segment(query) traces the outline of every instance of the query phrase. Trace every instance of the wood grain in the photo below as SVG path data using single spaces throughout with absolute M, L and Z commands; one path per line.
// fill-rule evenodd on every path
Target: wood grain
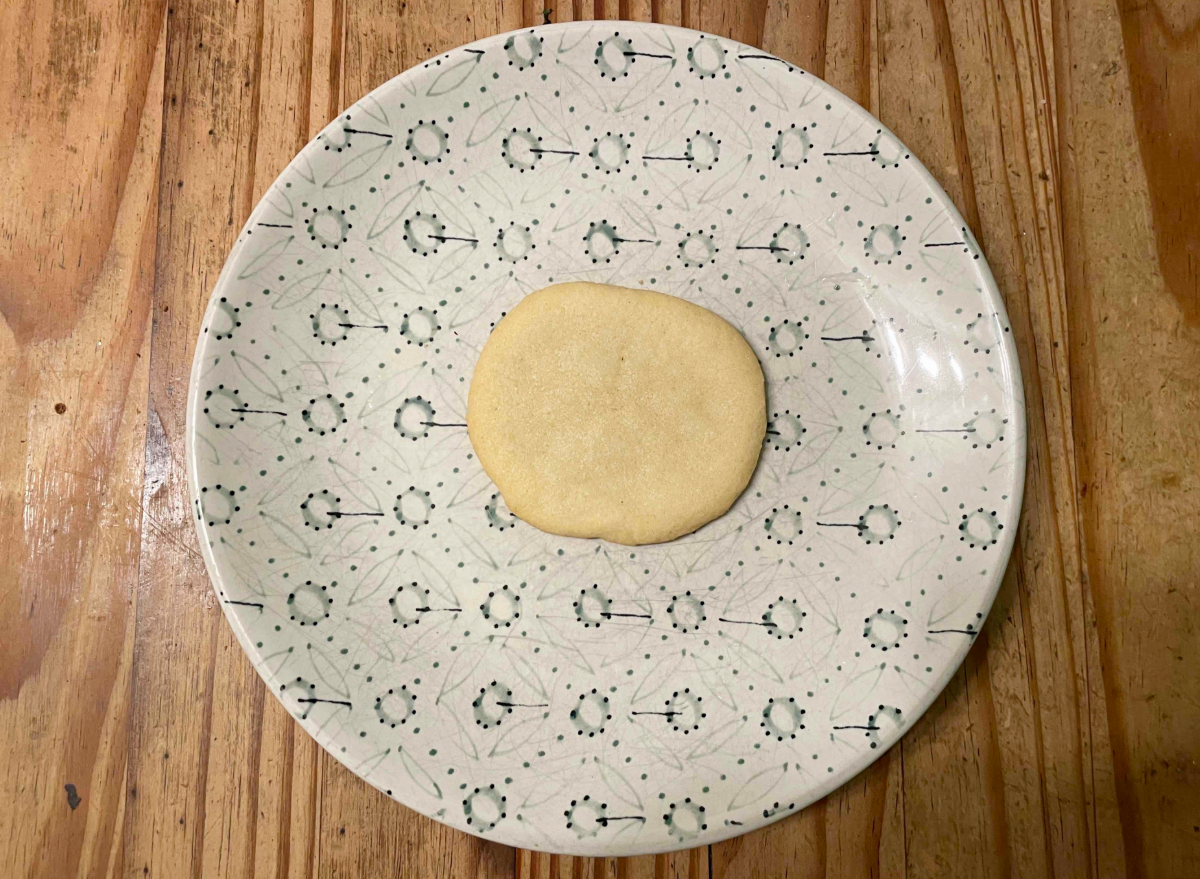
M 182 0 L 127 5 L 110 0 L 16 0 L 0 7 L 0 160 L 6 183 L 0 225 L 0 737 L 0 853 L 8 876 L 322 877 L 383 875 L 606 879 L 733 879 L 740 876 L 1191 877 L 1200 869 L 1200 609 L 1197 599 L 1200 464 L 1200 8 L 1188 0 L 497 0 Z M 878 115 L 918 154 L 972 225 L 1006 299 L 1026 386 L 1029 464 L 1017 547 L 989 621 L 951 684 L 896 748 L 827 799 L 766 829 L 706 849 L 627 859 L 580 859 L 507 849 L 445 828 L 376 793 L 314 744 L 266 691 L 224 622 L 196 548 L 183 474 L 184 406 L 192 348 L 209 291 L 243 220 L 288 160 L 343 107 L 406 68 L 453 45 L 545 21 L 630 18 L 696 27 L 761 46 L 819 75 Z
M 0 849 L 5 876 L 98 876 L 122 868 L 126 749 L 141 514 L 161 118 L 162 20 L 152 9 L 122 9 L 115 3 L 71 10 L 10 3 L 0 9 L 0 123 L 6 132 L 0 154 L 7 195 L 0 204 L 0 399 L 5 416 L 0 422 L 0 755 Z
M 1195 138 L 1195 126 L 1185 121 L 1194 110 L 1200 74 L 1193 49 L 1198 31 L 1195 4 L 1159 2 L 1141 9 L 1101 7 L 1095 15 L 1054 16 L 1064 51 L 1055 60 L 1060 89 L 1056 103 L 1061 141 L 1064 258 L 1067 272 L 1070 373 L 1078 388 L 1073 403 L 1087 581 L 1095 609 L 1098 641 L 1092 673 L 1101 676 L 1125 869 L 1132 875 L 1183 875 L 1200 863 L 1200 787 L 1197 783 L 1200 710 L 1193 662 L 1200 639 L 1195 613 L 1198 526 L 1197 409 L 1200 404 L 1200 340 L 1186 292 L 1200 277 L 1200 264 L 1181 250 L 1196 247 L 1181 240 L 1182 222 L 1196 209 L 1193 186 L 1200 155 L 1194 150 L 1179 153 L 1178 184 L 1168 184 L 1160 167 L 1165 141 Z M 1151 62 L 1140 40 L 1154 38 L 1150 25 L 1167 28 L 1178 37 Z M 1150 95 L 1155 88 L 1167 93 L 1153 99 L 1181 110 L 1170 118 L 1140 110 L 1134 94 Z M 1178 73 L 1164 78 L 1164 64 L 1176 60 Z M 1131 33 L 1140 45 L 1128 52 Z

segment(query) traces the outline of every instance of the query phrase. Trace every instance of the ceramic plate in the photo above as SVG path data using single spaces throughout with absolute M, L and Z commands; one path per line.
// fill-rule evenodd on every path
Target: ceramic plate
M 599 22 L 547 26 L 486 39 L 435 58 L 395 78 L 345 111 L 294 159 L 250 216 L 211 296 L 190 379 L 188 457 L 196 523 L 209 572 L 232 627 L 263 678 L 301 725 L 352 771 L 407 806 L 464 831 L 521 847 L 573 853 L 633 854 L 711 843 L 790 815 L 849 779 L 900 738 L 951 677 L 977 634 L 1001 579 L 1017 524 L 1025 457 L 1020 381 L 1006 314 L 978 245 L 941 188 L 889 130 L 827 84 L 774 56 L 723 38 L 665 26 Z M 768 382 L 768 436 L 752 483 L 728 514 L 674 543 L 637 548 L 547 535 L 514 518 L 474 457 L 464 424 L 472 367 L 493 325 L 530 290 L 573 279 L 660 290 L 709 308 L 738 327 L 758 353 Z

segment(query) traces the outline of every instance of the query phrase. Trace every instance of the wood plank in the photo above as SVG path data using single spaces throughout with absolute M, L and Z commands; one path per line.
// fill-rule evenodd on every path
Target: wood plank
M 674 853 L 615 858 L 596 858 L 576 857 L 523 850 L 516 850 L 516 876 L 520 879 L 706 879 L 710 876 L 709 865 L 709 847 L 700 847 Z
M 183 0 L 168 9 L 158 237 L 146 463 L 148 485 L 143 506 L 143 558 L 138 587 L 138 617 L 134 675 L 135 701 L 130 739 L 129 800 L 126 812 L 125 872 L 165 876 L 248 876 L 254 864 L 262 687 L 225 623 L 195 544 L 184 462 L 185 404 L 191 355 L 209 292 L 254 198 L 259 105 L 262 94 L 260 55 L 264 33 L 264 7 L 254 2 L 219 4 Z
M 708 847 L 701 847 L 676 853 L 620 858 L 579 858 L 522 850 L 517 850 L 517 876 L 521 879 L 708 879 Z
M 549 13 L 549 22 L 554 23 L 563 23 L 575 20 L 574 15 L 574 5 L 573 0 L 546 0 L 537 4 L 535 11 L 541 16 L 540 21 L 545 22 L 547 10 Z
M 828 33 L 827 26 L 830 13 L 829 0 L 788 0 L 784 2 L 775 1 L 766 3 L 762 27 L 763 31 L 761 42 L 755 44 L 778 56 L 785 59 L 819 77 L 824 76 L 826 62 Z
M 860 774 L 826 799 L 825 826 L 825 875 L 831 879 L 855 879 L 859 877 L 902 876 L 905 871 L 903 795 L 900 748 L 893 748 Z
M 742 3 L 729 3 L 718 0 L 687 0 L 684 10 L 685 26 L 738 40 L 748 45 L 765 47 L 764 40 L 766 17 L 769 0 L 748 0 Z M 790 0 L 783 0 L 784 4 L 790 8 Z
M 312 0 L 311 29 L 311 62 L 309 66 L 309 91 L 308 138 L 315 137 L 322 127 L 335 117 L 342 107 L 342 68 L 344 53 L 344 0 Z
M 621 18 L 634 21 L 647 22 L 652 22 L 654 21 L 652 4 L 646 0 L 628 0 L 622 7 Z
M 320 856 L 314 875 L 318 877 L 411 876 L 432 879 L 498 879 L 514 876 L 515 849 L 464 833 L 424 817 L 386 798 L 322 751 L 323 771 L 319 846 Z
M 797 879 L 818 879 L 825 876 L 827 871 L 826 828 L 826 799 L 813 804 L 797 814 L 764 828 L 712 846 L 712 879 L 737 879 L 744 876 L 765 876 L 778 875 L 786 871 L 788 876 Z
M 690 18 L 684 19 L 684 0 L 652 0 L 651 7 L 651 20 L 664 24 L 687 27 L 691 27 Z
M 575 21 L 591 21 L 599 18 L 603 19 L 603 7 L 598 15 L 595 0 L 573 0 L 570 20 Z M 558 8 L 561 14 L 566 12 L 562 7 L 565 5 L 565 0 L 559 0 Z M 564 21 L 568 20 L 566 17 L 554 19 L 560 21 Z
M 151 6 L 131 8 L 100 2 L 67 11 L 36 3 L 6 4 L 0 11 L 0 122 L 7 134 L 0 149 L 0 164 L 9 192 L 0 207 L 0 398 L 6 417 L 0 424 L 0 736 L 0 851 L 6 876 L 112 876 L 120 861 L 145 431 L 163 64 L 162 16 Z
M 875 112 L 878 102 L 872 102 L 872 82 L 877 66 L 874 54 L 876 30 L 872 22 L 873 0 L 851 0 L 851 2 L 831 3 L 828 7 L 825 25 L 826 43 L 823 78 L 830 84 L 864 107 Z
M 1200 787 L 1197 783 L 1195 731 L 1200 721 L 1193 663 L 1200 637 L 1194 603 L 1200 509 L 1193 503 L 1198 485 L 1196 413 L 1200 405 L 1200 337 L 1196 329 L 1194 293 L 1200 273 L 1187 218 L 1195 216 L 1198 155 L 1194 117 L 1200 69 L 1197 59 L 1197 10 L 1194 4 L 1136 4 L 1072 0 L 1055 14 L 1063 231 L 1074 417 L 1088 589 L 1095 605 L 1098 661 L 1091 674 L 1102 674 L 1123 852 L 1104 834 L 1108 860 L 1117 855 L 1129 876 L 1179 876 L 1194 872 L 1200 858 Z M 1110 809 L 1098 798 L 1096 821 L 1103 821 Z
M 1141 4 L 1126 0 L 1117 0 L 1128 91 L 1132 108 L 1142 174 L 1146 180 L 1154 226 L 1155 260 L 1143 268 L 1156 267 L 1163 277 L 1163 285 L 1177 303 L 1188 326 L 1195 328 L 1200 322 L 1200 238 L 1193 232 L 1200 224 L 1200 178 L 1188 172 L 1195 168 L 1200 148 L 1200 127 L 1186 122 L 1200 104 L 1200 12 L 1194 4 L 1161 2 Z M 1090 44 L 1089 48 L 1107 48 L 1111 30 L 1105 29 L 1105 40 Z M 1112 5 L 1096 6 L 1111 21 Z
M 651 0 L 621 0 L 619 18 L 625 20 L 649 22 L 654 20 Z

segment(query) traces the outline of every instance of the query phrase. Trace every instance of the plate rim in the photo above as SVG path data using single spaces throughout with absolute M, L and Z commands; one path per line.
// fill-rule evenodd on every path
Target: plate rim
M 211 588 L 241 648 L 268 690 L 280 703 L 291 720 L 357 778 L 400 805 L 453 830 L 490 842 L 513 846 L 498 833 L 495 837 L 463 829 L 406 801 L 400 793 L 391 793 L 360 774 L 337 748 L 338 737 L 295 717 L 277 687 L 279 677 L 265 667 L 260 649 L 254 645 L 237 612 L 221 599 L 224 583 L 201 518 L 193 512 L 201 494 L 196 453 L 196 416 L 200 399 L 200 383 L 209 335 L 205 331 L 258 216 L 265 210 L 270 189 L 292 171 L 324 130 L 348 109 L 452 53 L 524 33 L 554 33 L 608 27 L 623 29 L 665 31 L 694 39 L 708 37 L 761 52 L 808 76 L 812 77 L 907 148 L 907 144 L 866 108 L 805 68 L 739 40 L 704 31 L 653 22 L 615 20 L 550 23 L 495 33 L 420 60 L 346 105 L 294 155 L 264 191 L 239 232 L 212 287 L 202 316 L 189 374 L 185 416 L 185 459 L 188 506 Z M 1026 406 L 1020 362 L 1012 332 L 1003 334 L 999 346 L 1002 387 L 1013 398 L 1013 416 L 1019 437 L 1008 504 L 1018 525 L 1005 531 L 997 548 L 999 558 L 984 592 L 980 633 L 989 617 L 1012 556 L 1022 511 L 1028 452 Z M 763 828 L 798 813 L 855 778 L 902 741 L 943 692 L 962 665 L 976 638 L 967 642 L 928 689 L 928 698 L 909 711 L 905 731 L 882 750 L 862 752 L 794 801 L 795 808 L 739 826 L 725 826 L 706 832 L 700 846 L 713 845 Z M 696 847 L 693 840 L 672 844 L 663 839 L 664 844 L 611 845 L 600 855 L 594 848 L 565 846 L 550 848 L 529 846 L 529 850 L 574 856 L 602 856 L 617 857 L 674 852 Z M 982 247 L 976 264 L 982 290 L 997 314 L 1011 326 L 1005 303 Z M 909 163 L 942 203 L 942 208 L 961 226 L 968 226 L 954 202 L 916 154 L 909 151 Z

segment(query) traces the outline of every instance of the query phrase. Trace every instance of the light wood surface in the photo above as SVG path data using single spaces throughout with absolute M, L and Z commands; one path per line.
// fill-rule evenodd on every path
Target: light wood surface
M 16 877 L 621 877 L 625 879 L 788 877 L 1194 877 L 1200 874 L 1200 41 L 1200 4 L 1190 0 L 676 0 L 8 0 L 0 5 L 0 875 Z M 1018 544 L 987 626 L 944 694 L 898 745 L 848 785 L 790 819 L 726 843 L 669 856 L 594 861 L 517 851 L 449 830 L 386 799 L 323 753 L 264 690 L 213 599 L 189 520 L 184 473 L 184 406 L 191 355 L 207 297 L 244 218 L 286 162 L 342 107 L 421 59 L 491 33 L 542 22 L 544 5 L 552 21 L 620 17 L 683 24 L 762 46 L 824 78 L 878 115 L 919 155 L 961 210 L 984 248 L 1008 305 L 1026 384 L 1030 458 Z

